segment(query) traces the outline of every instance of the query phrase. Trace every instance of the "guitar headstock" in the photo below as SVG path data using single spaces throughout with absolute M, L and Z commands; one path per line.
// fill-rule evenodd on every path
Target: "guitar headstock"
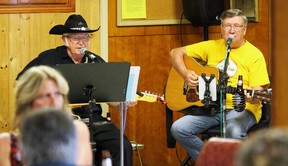
M 272 94 L 272 88 L 268 88 L 267 90 L 254 90 L 254 92 L 252 92 L 252 97 L 254 97 L 260 100 L 268 102 L 271 102 Z
M 150 92 L 144 91 L 146 92 L 138 92 L 137 99 L 139 101 L 154 102 L 159 102 L 163 104 L 167 104 L 167 103 L 164 98 L 164 95 L 158 95 Z

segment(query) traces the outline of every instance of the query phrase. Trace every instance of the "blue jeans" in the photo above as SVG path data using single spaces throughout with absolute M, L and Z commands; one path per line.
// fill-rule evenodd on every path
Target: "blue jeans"
M 188 153 L 194 160 L 197 160 L 199 153 L 203 146 L 203 142 L 197 135 L 201 133 L 214 126 L 219 125 L 222 117 L 221 113 L 218 113 L 214 115 L 187 115 L 182 117 L 173 123 L 171 128 L 171 132 L 173 136 L 181 145 Z M 246 110 L 239 112 L 232 110 L 226 112 L 226 138 L 244 139 L 247 137 L 247 133 L 250 127 L 256 124 L 256 120 L 254 116 L 251 112 Z

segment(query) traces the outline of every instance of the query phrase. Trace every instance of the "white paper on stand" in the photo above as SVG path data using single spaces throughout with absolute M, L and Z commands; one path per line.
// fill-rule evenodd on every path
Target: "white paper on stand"
M 136 101 L 137 99 L 136 93 L 137 91 L 138 86 L 138 82 L 140 71 L 140 66 L 132 66 L 130 67 L 130 71 L 129 75 L 127 88 L 126 95 L 126 101 Z

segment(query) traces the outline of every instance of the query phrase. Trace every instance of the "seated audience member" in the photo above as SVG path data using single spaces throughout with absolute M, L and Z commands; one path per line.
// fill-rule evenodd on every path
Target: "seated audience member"
M 233 166 L 233 165 L 235 161 L 236 155 L 242 143 L 242 141 L 237 139 L 225 138 L 212 137 L 206 142 L 204 146 L 200 152 L 198 159 L 196 163 L 196 166 Z
M 265 129 L 257 131 L 247 140 L 243 144 L 238 152 L 236 166 L 288 166 L 288 128 L 268 128 L 270 129 Z
M 71 113 L 68 108 L 68 97 L 67 97 L 69 89 L 67 82 L 61 74 L 54 69 L 50 67 L 46 66 L 36 66 L 38 67 L 33 67 L 27 70 L 18 80 L 15 87 L 16 107 L 14 118 L 14 125 L 13 132 L 0 134 L 0 165 L 3 166 L 18 165 L 16 166 L 22 165 L 21 158 L 19 154 L 18 146 L 18 135 L 21 134 L 21 130 L 19 130 L 19 127 L 22 122 L 24 117 L 29 114 L 35 110 L 41 109 L 47 107 L 52 107 L 60 109 Z M 88 128 L 86 124 L 79 120 L 74 120 L 74 124 L 75 126 L 78 139 L 77 142 L 77 154 L 76 161 L 77 165 L 92 165 L 92 151 L 90 143 L 90 136 Z
M 23 159 L 24 164 L 28 166 L 51 166 L 49 165 L 58 166 L 76 166 L 77 146 L 77 136 L 75 126 L 72 117 L 65 112 L 60 109 L 44 109 L 44 110 L 32 112 L 32 113 L 25 117 L 20 127 L 21 132 L 20 139 L 20 149 Z

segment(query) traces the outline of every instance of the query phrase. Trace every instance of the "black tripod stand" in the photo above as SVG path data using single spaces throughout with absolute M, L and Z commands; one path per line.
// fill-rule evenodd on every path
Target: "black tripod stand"
M 96 152 L 97 148 L 96 150 L 96 142 L 94 140 L 93 127 L 94 129 L 93 120 L 93 108 L 95 108 L 96 104 L 96 100 L 94 99 L 92 99 L 92 94 L 93 96 L 94 90 L 95 88 L 92 86 L 88 86 L 84 89 L 86 90 L 85 94 L 88 96 L 89 102 L 89 122 L 90 138 L 90 142 L 93 154 L 95 152 Z

